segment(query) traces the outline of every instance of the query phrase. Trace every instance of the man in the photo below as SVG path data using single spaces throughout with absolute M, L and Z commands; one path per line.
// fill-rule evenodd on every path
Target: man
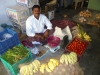
M 26 22 L 26 33 L 30 42 L 37 42 L 35 41 L 39 42 L 43 41 L 49 37 L 49 33 L 52 28 L 52 25 L 48 19 L 45 15 L 40 14 L 40 6 L 38 5 L 34 5 L 32 8 L 33 15 L 28 18 Z M 46 24 L 47 29 L 43 28 L 45 27 Z

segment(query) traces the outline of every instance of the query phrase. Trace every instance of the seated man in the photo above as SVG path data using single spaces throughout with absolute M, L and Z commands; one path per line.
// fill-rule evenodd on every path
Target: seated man
M 34 5 L 32 8 L 33 15 L 28 18 L 26 22 L 26 33 L 30 42 L 38 41 L 37 42 L 45 41 L 46 37 L 47 39 L 49 35 L 49 32 L 52 28 L 52 24 L 51 23 L 45 15 L 40 14 L 40 6 L 38 5 Z M 48 29 L 45 29 L 45 25 L 47 28 Z

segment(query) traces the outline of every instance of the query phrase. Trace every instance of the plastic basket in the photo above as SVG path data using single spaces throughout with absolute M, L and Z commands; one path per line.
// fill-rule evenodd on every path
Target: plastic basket
M 48 44 L 50 47 L 54 47 L 58 46 L 60 42 L 60 38 L 55 36 L 50 36 L 47 40 Z
M 10 37 L 10 38 L 3 41 L 0 41 L 0 55 L 4 53 L 8 48 L 12 48 L 14 46 L 19 44 L 20 42 L 18 36 L 18 34 L 12 30 L 7 28 L 5 30 L 0 33 L 0 40 L 2 36 L 6 33 L 8 33 L 12 35 L 12 37 Z
M 24 58 L 20 60 L 12 65 L 8 63 L 8 62 L 3 59 L 1 55 L 1 58 L 0 58 L 4 66 L 8 71 L 9 69 L 9 72 L 13 75 L 17 75 L 19 72 L 19 67 L 18 69 L 19 64 L 20 64 L 31 61 L 32 60 L 33 60 L 32 54 L 30 50 L 29 49 L 25 47 L 25 51 L 26 50 L 30 51 L 28 52 L 28 56 L 27 56 Z

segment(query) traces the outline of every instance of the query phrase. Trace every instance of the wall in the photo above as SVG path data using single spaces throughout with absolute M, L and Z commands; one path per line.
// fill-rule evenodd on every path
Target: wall
M 12 25 L 12 24 L 7 15 L 6 10 L 7 6 L 11 6 L 16 5 L 16 0 L 0 0 L 0 25 L 3 23 L 7 23 L 8 25 Z M 2 28 L 0 28 L 0 31 L 2 31 Z
M 100 0 L 89 0 L 88 8 L 94 10 L 96 10 L 100 11 Z

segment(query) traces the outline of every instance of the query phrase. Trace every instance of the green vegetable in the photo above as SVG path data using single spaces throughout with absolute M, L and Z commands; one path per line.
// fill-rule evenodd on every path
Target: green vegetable
M 8 49 L 7 52 L 5 52 L 2 56 L 2 58 L 8 62 L 8 63 L 13 64 L 17 62 L 28 55 L 28 50 L 25 50 L 24 46 L 22 45 L 17 45 L 19 46 L 15 46 L 11 49 Z
M 84 39 L 83 32 L 79 24 L 77 24 L 80 34 L 81 34 L 81 38 Z

